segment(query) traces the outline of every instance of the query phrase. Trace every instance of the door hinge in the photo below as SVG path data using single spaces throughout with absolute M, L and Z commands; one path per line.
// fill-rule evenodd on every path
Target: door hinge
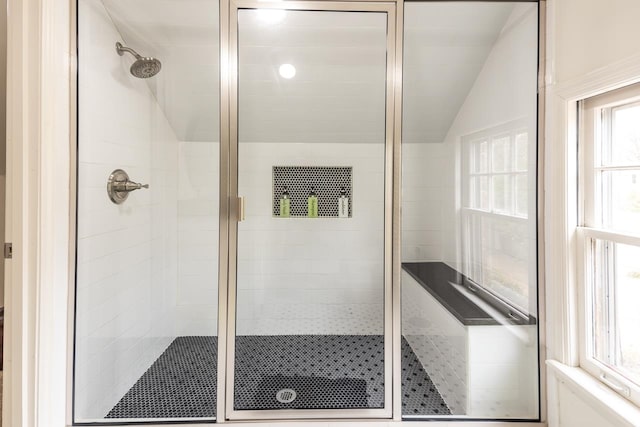
M 12 243 L 5 243 L 4 246 L 4 258 L 7 259 L 12 259 Z

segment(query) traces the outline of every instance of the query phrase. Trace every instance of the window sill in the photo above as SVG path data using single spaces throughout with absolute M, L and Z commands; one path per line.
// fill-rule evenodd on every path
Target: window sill
M 612 420 L 631 427 L 640 425 L 640 408 L 621 396 L 579 367 L 571 367 L 554 360 L 547 360 L 546 365 L 555 378 L 567 386 L 587 403 Z

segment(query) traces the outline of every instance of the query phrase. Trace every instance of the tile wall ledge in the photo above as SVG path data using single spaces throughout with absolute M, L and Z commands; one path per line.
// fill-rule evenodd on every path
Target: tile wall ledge
M 403 270 L 411 276 L 462 324 L 466 326 L 501 325 L 510 324 L 527 325 L 536 325 L 536 319 L 533 315 L 516 322 L 508 316 L 509 308 L 505 307 L 498 309 L 476 296 L 466 296 L 465 293 L 471 293 L 466 290 L 468 279 L 462 274 L 443 262 L 407 262 L 402 264 Z

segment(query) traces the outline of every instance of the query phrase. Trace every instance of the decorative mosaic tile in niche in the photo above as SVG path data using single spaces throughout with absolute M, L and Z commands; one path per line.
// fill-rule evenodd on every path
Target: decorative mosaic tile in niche
M 290 217 L 307 217 L 307 202 L 312 186 L 316 194 L 318 201 L 318 217 L 338 217 L 338 200 L 343 187 L 348 199 L 348 216 L 352 217 L 353 202 L 352 167 L 322 167 L 300 166 L 273 166 L 273 181 L 272 214 L 276 217 L 280 217 L 280 200 L 286 185 L 290 200 Z

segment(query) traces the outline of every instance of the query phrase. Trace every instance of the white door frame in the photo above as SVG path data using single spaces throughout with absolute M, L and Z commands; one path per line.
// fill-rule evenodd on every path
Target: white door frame
M 229 13 L 229 84 L 228 99 L 222 99 L 222 106 L 229 106 L 230 132 L 228 141 L 221 141 L 223 145 L 228 144 L 228 150 L 230 168 L 229 183 L 220 187 L 229 190 L 228 200 L 238 200 L 239 155 L 238 122 L 238 11 L 242 9 L 260 8 L 267 9 L 271 8 L 304 11 L 369 12 L 385 13 L 387 18 L 385 101 L 385 152 L 384 169 L 385 175 L 384 198 L 384 294 L 383 298 L 384 316 L 384 407 L 377 409 L 366 408 L 343 410 L 330 409 L 266 410 L 253 411 L 247 410 L 236 410 L 233 406 L 235 363 L 237 253 L 238 245 L 238 224 L 240 213 L 236 203 L 231 203 L 228 234 L 229 238 L 228 254 L 229 264 L 227 275 L 228 295 L 226 331 L 227 335 L 225 417 L 231 420 L 309 419 L 392 419 L 393 402 L 401 400 L 401 391 L 392 380 L 392 372 L 400 369 L 400 357 L 394 357 L 394 348 L 397 340 L 399 350 L 400 336 L 393 336 L 393 313 L 400 313 L 400 300 L 395 305 L 392 299 L 394 289 L 399 288 L 400 282 L 393 282 L 393 271 L 400 268 L 400 262 L 396 266 L 392 257 L 393 239 L 400 232 L 400 228 L 394 229 L 393 183 L 399 181 L 399 170 L 393 170 L 395 147 L 399 139 L 394 140 L 396 126 L 394 115 L 396 89 L 396 40 L 402 32 L 396 32 L 396 8 L 403 7 L 392 1 L 311 1 L 265 2 L 261 0 L 231 0 Z M 221 182 L 227 178 L 221 176 Z
M 70 228 L 71 114 L 71 49 L 70 2 L 47 0 L 7 0 L 7 196 L 6 237 L 14 246 L 13 259 L 6 261 L 5 282 L 6 289 L 5 334 L 5 366 L 3 404 L 3 426 L 64 426 L 66 419 L 68 317 Z

